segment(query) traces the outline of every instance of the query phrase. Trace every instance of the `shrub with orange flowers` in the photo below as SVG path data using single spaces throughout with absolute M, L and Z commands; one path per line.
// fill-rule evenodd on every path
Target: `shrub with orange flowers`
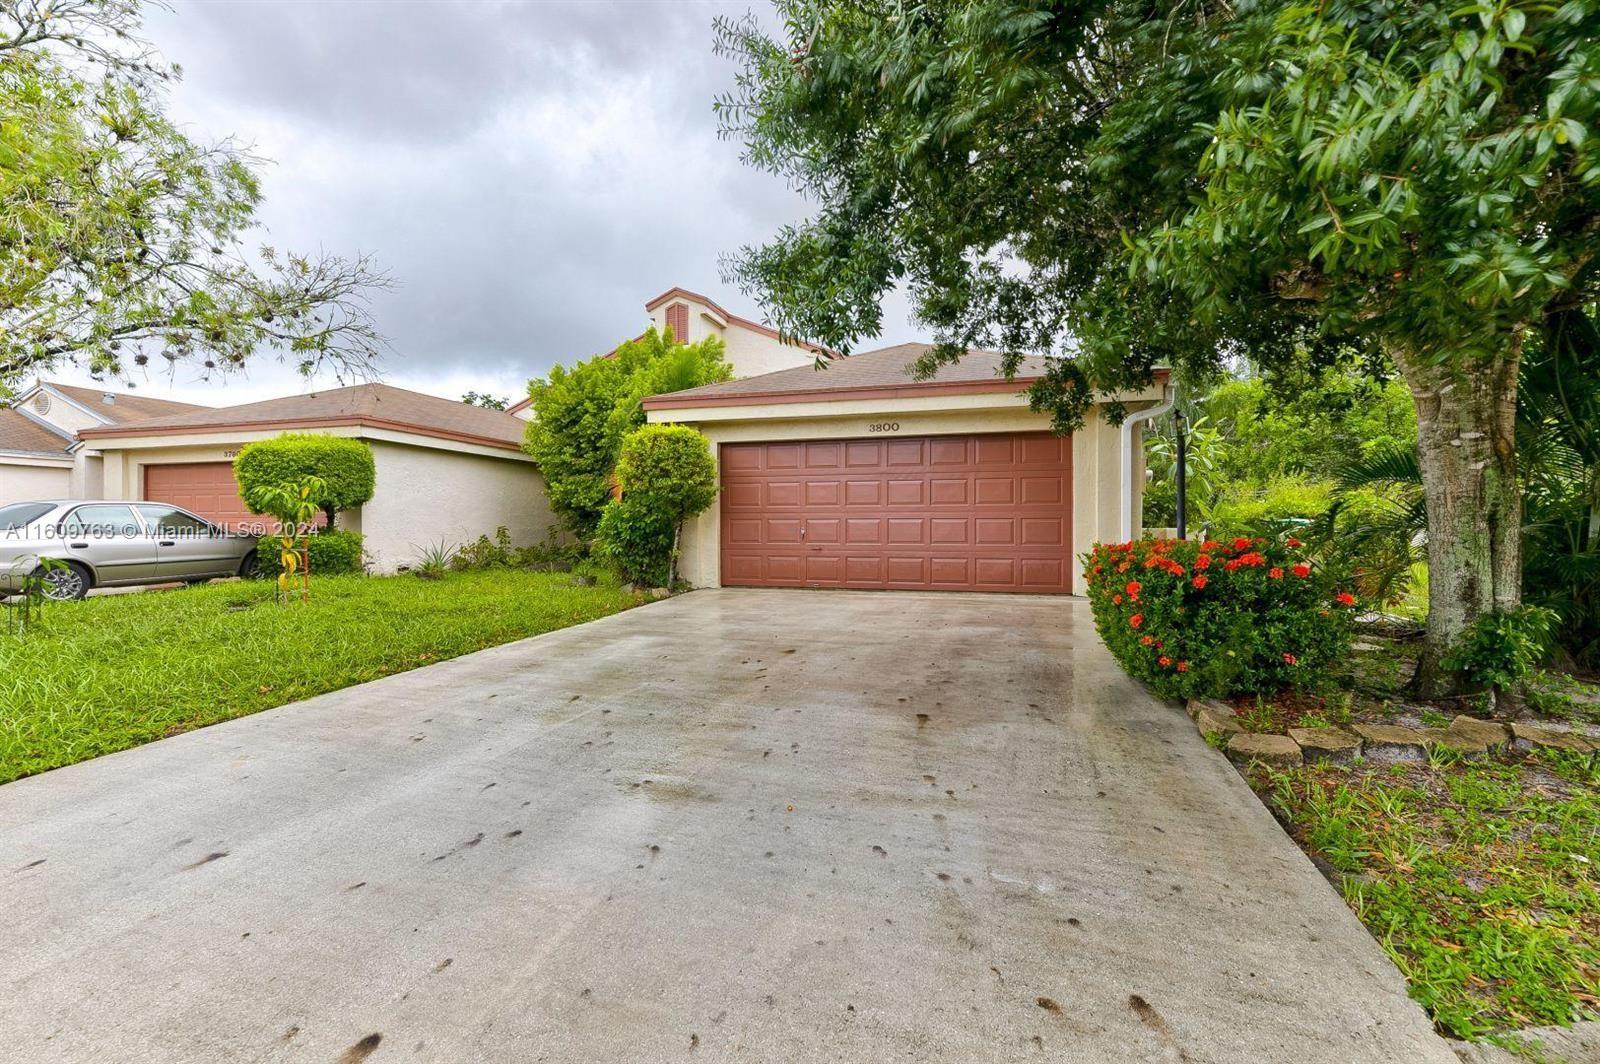
M 1315 564 L 1299 541 L 1241 537 L 1224 541 L 1146 539 L 1120 544 L 1098 544 L 1083 558 L 1088 594 L 1098 632 L 1124 669 L 1164 698 L 1217 697 L 1250 693 L 1274 693 L 1287 686 L 1314 686 L 1326 676 L 1327 668 L 1348 652 L 1356 600 L 1334 576 Z

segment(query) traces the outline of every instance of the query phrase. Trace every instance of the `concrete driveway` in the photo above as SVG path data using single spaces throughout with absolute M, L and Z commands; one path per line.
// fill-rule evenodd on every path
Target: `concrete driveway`
M 19 1061 L 438 1061 L 912 1061 L 1453 1062 L 1379 949 L 1220 756 L 1203 745 L 1179 709 L 1153 701 L 1112 666 L 1081 601 L 1024 597 L 830 592 L 704 591 L 0 787 L 0 1055 Z

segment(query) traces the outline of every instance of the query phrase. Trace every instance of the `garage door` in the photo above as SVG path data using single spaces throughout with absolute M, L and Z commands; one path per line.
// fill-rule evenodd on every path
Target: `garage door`
M 721 573 L 725 585 L 1066 593 L 1070 590 L 1071 439 L 1044 432 L 1019 434 L 734 444 L 721 447 Z
M 219 524 L 236 526 L 261 520 L 251 515 L 239 495 L 231 464 L 227 462 L 210 462 L 145 466 L 144 474 L 144 499 L 168 503 L 182 507 Z

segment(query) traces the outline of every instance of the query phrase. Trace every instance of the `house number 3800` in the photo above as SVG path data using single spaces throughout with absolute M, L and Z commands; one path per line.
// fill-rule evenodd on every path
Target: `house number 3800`
M 892 421 L 883 421 L 868 424 L 868 433 L 898 432 L 900 427 L 898 422 Z

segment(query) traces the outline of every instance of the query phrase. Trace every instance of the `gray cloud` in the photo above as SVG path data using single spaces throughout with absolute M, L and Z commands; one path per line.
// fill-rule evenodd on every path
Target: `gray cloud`
M 705 291 L 740 313 L 760 316 L 755 302 L 719 283 L 716 258 L 804 214 L 806 205 L 777 179 L 741 165 L 738 145 L 717 139 L 711 100 L 731 85 L 732 67 L 712 55 L 712 18 L 743 13 L 745 5 L 704 3 L 214 3 L 180 0 L 170 12 L 150 11 L 148 34 L 186 74 L 171 96 L 173 113 L 199 137 L 237 136 L 274 162 L 264 171 L 266 240 L 282 247 L 372 253 L 400 286 L 374 300 L 379 320 L 395 349 L 383 372 L 393 382 L 447 395 L 466 387 L 509 392 L 552 365 L 603 350 L 642 327 L 644 300 L 675 283 Z M 296 389 L 292 379 L 264 365 L 223 394 L 181 380 L 174 392 L 209 402 L 229 402 Z M 884 343 L 916 336 L 896 307 Z

